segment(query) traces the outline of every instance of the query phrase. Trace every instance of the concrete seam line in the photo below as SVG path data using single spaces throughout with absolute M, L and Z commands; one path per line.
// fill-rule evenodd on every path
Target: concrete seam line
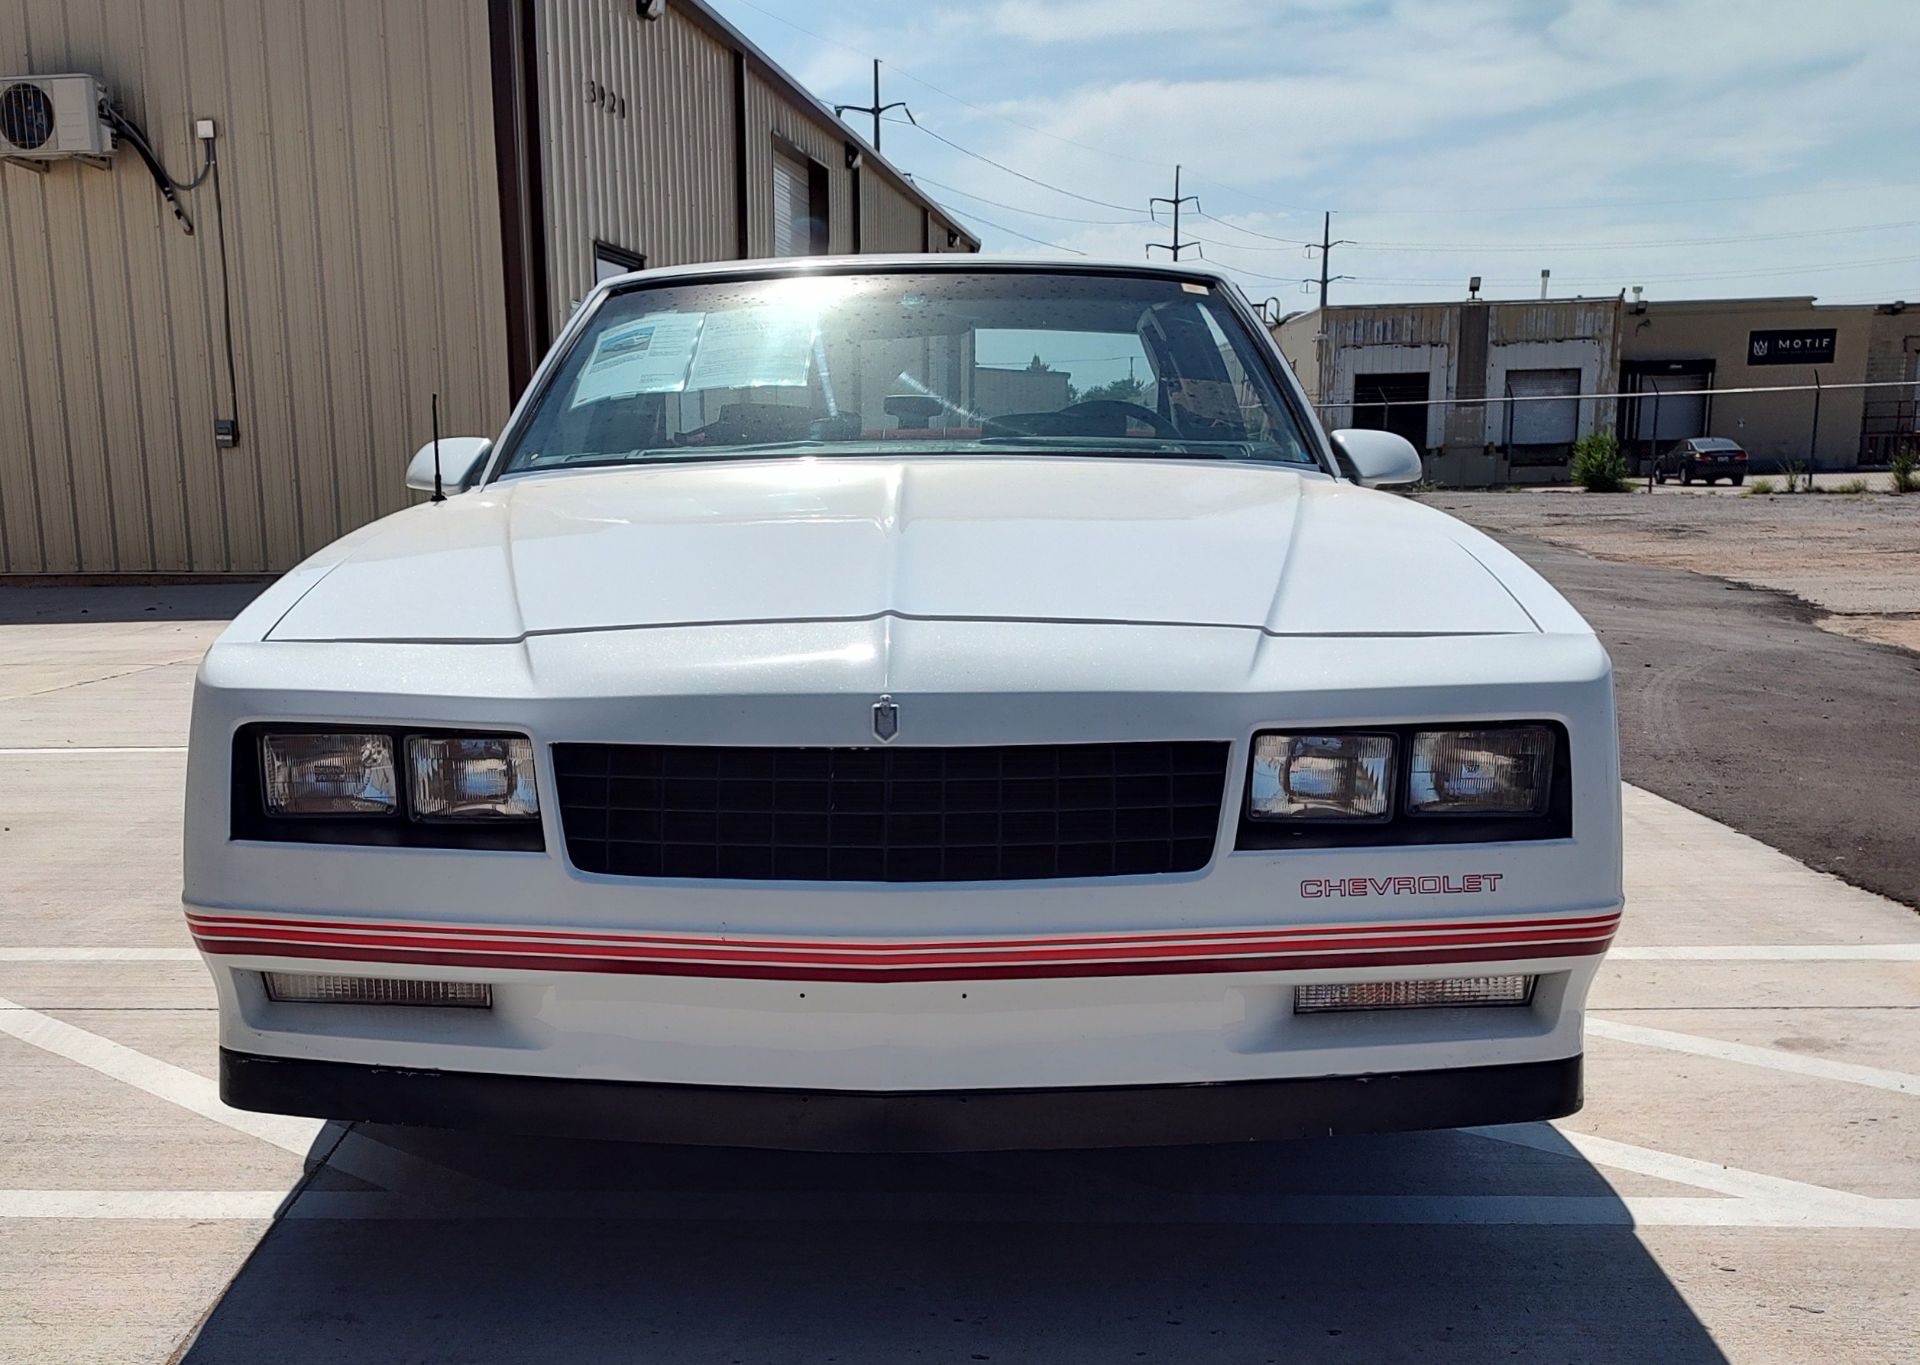
M 107 674 L 94 678 L 84 679 L 39 690 L 0 697 L 0 702 L 11 702 L 55 695 L 59 693 L 135 676 L 161 669 L 192 663 L 196 664 L 205 656 L 205 650 L 183 658 L 158 661 Z
M 1783 1050 L 1739 1043 L 1591 1017 L 1586 1019 L 1586 1031 L 1592 1036 L 1776 1070 L 1809 1077 L 1888 1090 L 1904 1094 L 1920 1094 L 1920 1075 L 1804 1056 Z
M 180 962 L 196 962 L 200 960 L 199 950 L 192 948 L 46 947 L 0 947 L 0 962 L 51 964 L 79 963 Z
M 1887 962 L 1920 961 L 1920 942 L 1890 944 L 1670 946 L 1611 947 L 1607 955 L 1609 961 L 1844 961 Z
M 29 756 L 77 756 L 169 754 L 187 752 L 187 746 L 171 746 L 52 746 L 30 747 L 0 747 L 0 757 Z
M 323 1120 L 257 1113 L 230 1108 L 221 1101 L 214 1081 L 58 1019 L 0 997 L 0 1032 L 131 1086 L 209 1120 L 304 1157 L 311 1152 L 314 1137 L 324 1126 Z M 359 1145 L 342 1140 L 328 1159 L 336 1168 L 380 1186 L 392 1181 L 407 1185 L 400 1193 L 442 1202 L 473 1197 L 493 1189 L 489 1184 L 411 1155 L 383 1147 L 377 1159 L 355 1160 L 372 1140 L 364 1138 Z
M 1567 1131 L 1542 1123 L 1461 1129 L 1471 1135 L 1617 1170 L 1622 1170 L 1745 1200 L 1760 1199 L 1804 1210 L 1880 1202 L 1870 1197 L 1590 1135 Z
M 443 1210 L 389 1193 L 310 1190 L 280 1213 L 283 1220 L 517 1221 L 528 1220 L 753 1223 L 833 1222 L 1105 1225 L 1214 1224 L 1226 1225 L 1629 1226 L 1838 1229 L 1920 1229 L 1920 1199 L 1869 1200 L 1812 1206 L 1793 1200 L 1650 1196 L 1386 1195 L 1165 1196 L 1131 1201 L 1077 1196 L 877 1193 L 865 1191 L 779 1193 L 729 1191 L 700 1193 L 521 1191 Z M 116 1220 L 209 1219 L 269 1221 L 288 1196 L 277 1191 L 19 1191 L 0 1191 L 0 1219 L 73 1219 Z

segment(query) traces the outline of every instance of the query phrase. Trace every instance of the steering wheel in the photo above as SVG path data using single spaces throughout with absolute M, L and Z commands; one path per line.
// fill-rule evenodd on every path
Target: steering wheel
M 1171 421 L 1154 410 L 1136 402 L 1116 399 L 1094 399 L 1072 404 L 1059 410 L 1062 414 L 1119 415 L 1140 420 L 1152 428 L 1156 436 L 1177 440 L 1181 434 Z

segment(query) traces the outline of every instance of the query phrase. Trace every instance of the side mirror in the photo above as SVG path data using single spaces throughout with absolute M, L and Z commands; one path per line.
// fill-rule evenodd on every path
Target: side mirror
M 463 491 L 482 466 L 491 450 L 491 439 L 482 437 L 443 437 L 438 444 L 442 486 L 448 495 Z M 429 442 L 420 448 L 412 458 L 406 471 L 406 487 L 411 490 L 432 493 L 435 485 L 435 452 L 433 443 Z
M 1330 433 L 1330 439 L 1337 451 L 1351 466 L 1361 485 L 1372 487 L 1417 483 L 1423 476 L 1422 456 L 1408 440 L 1394 433 L 1368 429 L 1344 429 Z

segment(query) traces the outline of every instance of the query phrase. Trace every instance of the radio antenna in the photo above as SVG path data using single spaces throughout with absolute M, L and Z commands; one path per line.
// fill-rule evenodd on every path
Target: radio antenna
M 432 424 L 432 439 L 434 455 L 434 489 L 431 501 L 437 503 L 446 501 L 446 495 L 443 488 L 441 469 L 440 446 L 440 429 L 438 411 L 438 391 L 432 394 L 431 404 Z

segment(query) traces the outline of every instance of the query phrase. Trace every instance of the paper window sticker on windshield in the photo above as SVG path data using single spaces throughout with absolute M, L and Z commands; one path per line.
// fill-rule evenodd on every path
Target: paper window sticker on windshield
M 686 384 L 692 390 L 738 389 L 762 387 L 805 387 L 813 351 L 814 317 L 811 310 L 774 306 L 709 313 Z
M 1205 295 L 1210 292 L 1209 287 L 1203 284 L 1188 282 L 1182 282 L 1182 289 L 1186 292 L 1194 294 Z
M 610 327 L 601 334 L 574 390 L 571 408 L 609 397 L 648 393 L 683 392 L 702 327 L 704 313 L 651 313 Z

